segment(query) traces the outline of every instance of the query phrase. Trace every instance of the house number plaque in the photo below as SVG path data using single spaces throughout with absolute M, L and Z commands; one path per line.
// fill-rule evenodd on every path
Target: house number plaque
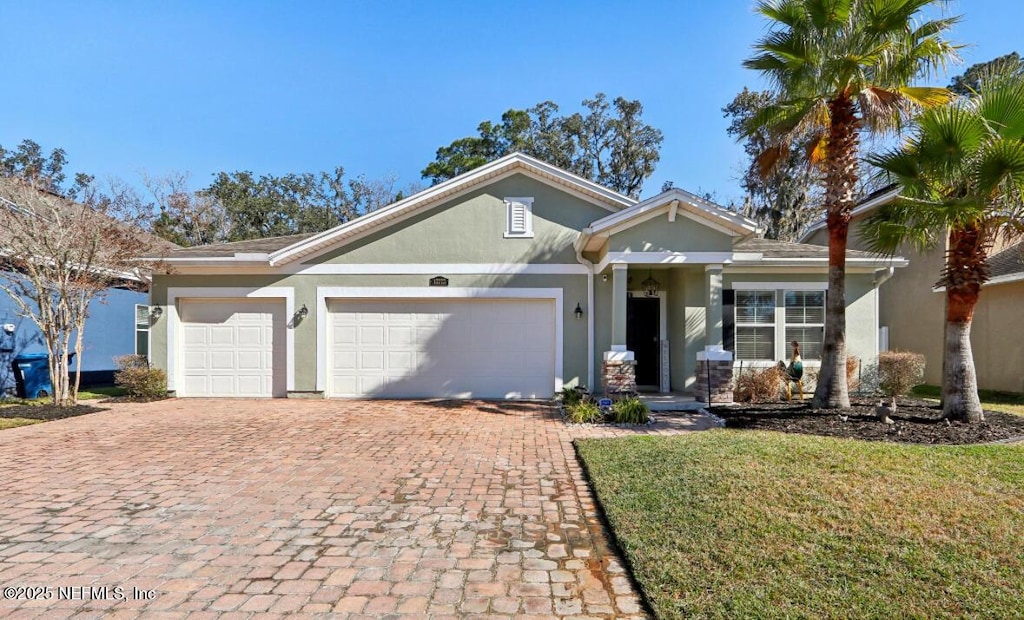
M 429 280 L 429 286 L 433 287 L 437 286 L 442 287 L 447 287 L 449 284 L 449 279 L 445 277 L 441 276 L 435 276 Z

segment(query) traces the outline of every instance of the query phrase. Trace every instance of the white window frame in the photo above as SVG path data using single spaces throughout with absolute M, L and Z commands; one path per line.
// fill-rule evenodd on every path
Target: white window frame
M 148 359 L 150 351 L 148 349 L 149 345 L 150 319 L 149 321 L 150 311 L 150 306 L 145 304 L 134 304 L 134 314 L 133 318 L 134 324 L 134 332 L 133 330 L 134 341 L 133 345 L 135 355 L 139 355 L 138 345 L 140 332 L 146 332 L 147 350 L 146 356 Z M 144 313 L 141 316 L 145 318 L 144 322 L 140 321 L 140 308 L 144 309 Z
M 737 293 L 744 292 L 773 292 L 775 301 L 775 321 L 773 326 L 775 331 L 775 348 L 776 358 L 772 360 L 739 360 L 736 354 L 735 334 L 736 328 L 741 326 L 736 319 L 736 307 L 734 303 L 734 317 L 733 325 L 734 337 L 734 358 L 737 364 L 741 362 L 758 366 L 777 363 L 778 360 L 789 360 L 791 353 L 789 342 L 785 337 L 786 326 L 799 327 L 813 327 L 820 326 L 824 329 L 824 324 L 787 323 L 785 313 L 785 292 L 823 291 L 826 296 L 826 308 L 827 306 L 828 282 L 733 282 L 729 288 Z M 817 367 L 820 363 L 820 359 L 804 360 L 806 366 Z M 744 323 L 742 327 L 765 326 L 769 324 L 760 324 Z
M 532 208 L 534 200 L 532 197 L 505 197 L 504 201 L 506 213 L 505 222 L 506 225 L 504 235 L 505 238 L 532 238 L 534 235 L 532 223 Z M 524 212 L 524 227 L 521 231 L 513 229 L 513 215 L 516 208 L 522 208 Z
M 733 309 L 734 316 L 733 321 L 734 341 L 733 339 L 734 356 L 736 361 L 749 362 L 757 362 L 774 361 L 769 359 L 740 359 L 738 351 L 738 337 L 737 333 L 740 328 L 760 328 L 773 330 L 773 351 L 778 349 L 778 324 L 779 318 L 777 294 L 775 289 L 760 287 L 747 287 L 745 288 L 734 288 L 734 294 L 737 298 L 740 293 L 769 293 L 772 295 L 773 311 L 773 319 L 771 323 L 741 323 L 738 316 L 738 310 L 739 306 L 738 299 L 734 300 Z
M 784 337 L 783 339 L 788 351 L 790 341 L 786 335 L 786 330 L 791 327 L 794 328 L 821 328 L 824 335 L 825 319 L 824 312 L 826 312 L 827 304 L 827 300 L 823 297 L 823 314 L 821 323 L 789 323 L 786 314 L 786 293 L 798 293 L 821 292 L 827 295 L 827 290 L 823 289 L 804 289 L 796 290 L 791 288 L 781 289 L 782 295 L 782 316 L 781 320 L 782 324 L 780 328 Z M 811 361 L 820 362 L 820 357 L 815 358 L 806 358 Z M 824 336 L 822 336 L 822 347 L 824 343 Z M 789 359 L 787 354 L 785 359 Z M 804 358 L 803 352 L 801 357 Z

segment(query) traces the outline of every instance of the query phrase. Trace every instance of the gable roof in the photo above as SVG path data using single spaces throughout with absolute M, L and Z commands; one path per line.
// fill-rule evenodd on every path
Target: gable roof
M 873 192 L 865 197 L 855 205 L 851 212 L 851 217 L 856 217 L 862 214 L 869 212 L 879 206 L 885 205 L 900 195 L 900 188 L 893 184 Z M 813 234 L 819 230 L 825 228 L 827 223 L 825 219 L 821 219 L 807 227 L 804 232 L 798 240 L 800 243 L 804 242 Z
M 583 231 L 577 242 L 577 249 L 585 251 L 593 251 L 610 235 L 630 227 L 667 211 L 671 222 L 678 214 L 735 237 L 742 237 L 758 234 L 760 230 L 755 222 L 733 211 L 678 188 L 673 188 L 623 210 L 595 221 Z
M 272 266 L 286 264 L 330 247 L 336 247 L 367 233 L 395 224 L 415 214 L 472 189 L 486 182 L 491 182 L 516 173 L 520 173 L 573 194 L 610 211 L 615 211 L 636 205 L 635 200 L 603 187 L 593 182 L 521 153 L 512 153 L 492 162 L 422 191 L 408 198 L 325 231 L 308 237 L 271 253 L 268 260 Z

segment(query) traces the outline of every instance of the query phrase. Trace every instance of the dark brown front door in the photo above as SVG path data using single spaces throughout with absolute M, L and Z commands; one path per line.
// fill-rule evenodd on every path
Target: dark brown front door
M 660 302 L 659 298 L 631 297 L 627 299 L 627 324 L 626 343 L 629 350 L 634 352 L 636 362 L 636 380 L 638 386 L 659 387 L 660 361 L 659 341 L 660 327 Z

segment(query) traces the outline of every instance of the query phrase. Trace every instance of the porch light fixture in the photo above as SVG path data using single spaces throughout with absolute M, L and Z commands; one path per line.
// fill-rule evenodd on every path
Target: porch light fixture
M 296 312 L 296 316 L 300 319 L 304 319 L 308 316 L 309 312 L 307 307 L 304 303 L 303 306 Z
M 579 302 L 578 302 L 576 307 L 574 311 L 574 315 L 576 319 L 582 319 L 584 313 Z
M 647 297 L 656 297 L 660 289 L 660 284 L 657 280 L 653 279 L 652 271 L 649 271 L 649 277 L 641 283 L 641 285 Z
M 151 308 L 149 317 L 154 320 L 158 319 L 162 316 L 163 312 L 163 308 L 160 306 L 156 306 Z

